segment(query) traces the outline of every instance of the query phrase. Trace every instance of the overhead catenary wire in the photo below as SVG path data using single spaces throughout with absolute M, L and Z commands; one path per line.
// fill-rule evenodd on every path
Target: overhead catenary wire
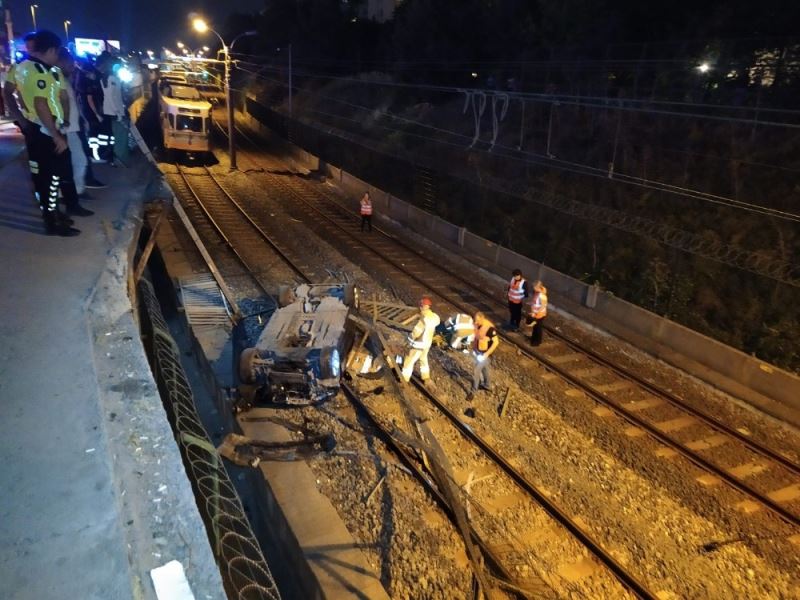
M 627 184 L 739 209 L 770 217 L 796 222 L 800 222 L 800 214 L 793 213 L 702 191 L 619 172 L 611 174 L 605 169 L 558 158 L 549 153 L 543 154 L 522 150 L 517 147 L 501 144 L 495 141 L 492 145 L 492 154 L 500 156 L 496 149 L 506 151 L 501 155 L 520 161 L 519 155 L 529 158 L 531 164 L 551 167 L 577 174 L 592 176 Z M 466 149 L 483 152 L 475 147 L 480 131 L 478 122 L 485 106 L 485 99 L 482 106 L 473 105 L 475 125 L 475 135 L 471 137 L 460 133 L 397 115 L 386 110 L 357 104 L 318 92 L 311 92 L 297 86 L 292 86 L 296 90 L 372 113 L 378 113 L 396 120 L 462 139 L 467 141 Z M 241 69 L 251 75 L 282 86 L 287 87 L 286 83 L 246 69 Z M 438 138 L 431 138 L 403 130 L 393 129 L 397 132 L 422 138 L 435 143 L 444 143 Z
M 693 112 L 680 112 L 676 110 L 657 109 L 652 106 L 664 105 L 676 107 L 705 108 L 715 110 L 746 111 L 758 114 L 763 113 L 784 114 L 800 118 L 800 110 L 753 107 L 691 103 L 674 101 L 613 97 L 587 96 L 515 91 L 506 91 L 511 99 L 525 99 L 541 103 L 557 102 L 564 105 L 613 108 L 619 110 L 730 122 L 752 125 L 800 129 L 800 122 L 776 121 Z M 292 69 L 295 75 L 313 79 L 332 80 L 369 85 L 403 88 L 437 92 L 458 93 L 464 89 L 486 93 L 486 89 L 466 86 L 462 87 L 425 83 L 414 83 L 354 77 L 311 72 L 303 69 Z M 266 65 L 249 61 L 238 62 L 264 68 L 282 70 L 286 67 L 270 67 Z
M 575 216 L 648 238 L 683 251 L 800 288 L 800 277 L 795 266 L 789 261 L 766 255 L 762 252 L 748 250 L 646 218 L 629 214 L 624 211 L 559 196 L 554 193 L 534 188 L 523 182 L 512 183 L 484 174 L 479 185 L 539 204 L 560 212 Z M 398 154 L 360 138 L 353 138 L 351 133 L 332 126 L 323 126 L 302 122 L 306 126 L 325 134 L 331 135 L 392 157 L 417 164 L 421 156 Z M 408 132 L 377 123 L 377 127 L 396 133 L 401 133 L 465 150 L 463 144 Z M 331 118 L 340 119 L 362 126 L 364 121 L 316 109 L 308 109 L 314 113 Z M 467 181 L 463 176 L 450 173 L 453 177 Z M 507 157 L 516 160 L 525 160 L 518 157 Z

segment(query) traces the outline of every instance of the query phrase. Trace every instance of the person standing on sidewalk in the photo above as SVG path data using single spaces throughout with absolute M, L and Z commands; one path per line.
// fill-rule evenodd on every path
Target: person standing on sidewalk
M 101 189 L 108 186 L 96 179 L 92 167 L 93 159 L 97 158 L 99 163 L 99 156 L 92 156 L 92 147 L 89 143 L 89 137 L 92 131 L 92 122 L 98 120 L 91 109 L 91 105 L 87 100 L 88 95 L 87 91 L 93 84 L 99 87 L 99 83 L 90 81 L 83 66 L 73 55 L 72 60 L 72 73 L 68 76 L 75 96 L 79 113 L 79 129 L 78 134 L 84 154 L 88 158 L 84 176 L 86 188 L 95 189 Z M 98 147 L 96 137 L 94 143 L 95 153 Z
M 119 161 L 117 136 L 125 139 L 118 142 L 127 144 L 127 135 L 123 135 L 123 129 L 127 131 L 124 126 L 125 108 L 122 96 L 122 83 L 113 71 L 118 62 L 109 54 L 104 54 L 98 60 L 102 76 L 100 81 L 103 93 L 103 119 L 99 137 L 101 146 L 107 145 L 109 149 L 108 155 L 113 166 Z
M 360 229 L 363 233 L 366 224 L 368 227 L 368 231 L 371 232 L 372 228 L 371 223 L 373 211 L 373 207 L 369 191 L 366 191 L 360 202 L 361 225 Z
M 432 301 L 426 296 L 421 298 L 419 305 L 420 311 L 420 317 L 408 337 L 410 347 L 403 363 L 402 370 L 402 378 L 407 384 L 411 378 L 415 363 L 419 361 L 420 378 L 427 387 L 430 382 L 430 369 L 428 361 L 428 354 L 437 327 L 440 323 L 440 318 L 432 309 Z
M 59 50 L 58 59 L 58 65 L 62 72 L 64 77 L 62 88 L 62 93 L 66 95 L 65 123 L 62 130 L 66 135 L 70 151 L 74 185 L 79 198 L 85 194 L 86 186 L 86 172 L 88 161 L 79 134 L 81 127 L 81 117 L 72 83 L 75 69 L 74 60 L 70 52 L 65 46 Z
M 25 118 L 36 125 L 26 139 L 28 143 L 29 164 L 38 202 L 40 206 L 47 234 L 68 237 L 78 235 L 80 231 L 69 226 L 71 221 L 58 211 L 58 193 L 62 190 L 68 213 L 82 215 L 94 214 L 79 206 L 72 178 L 71 159 L 67 140 L 58 128 L 65 122 L 60 97 L 63 74 L 55 65 L 61 45 L 59 37 L 50 31 L 42 30 L 35 33 L 30 57 L 16 66 L 15 79 L 20 95 L 20 108 Z M 67 181 L 70 185 L 62 187 L 62 181 Z
M 490 376 L 490 357 L 499 345 L 499 335 L 494 325 L 481 311 L 474 315 L 475 335 L 473 346 L 473 355 L 475 360 L 472 387 L 467 400 L 471 400 L 475 393 L 480 389 L 491 391 Z
M 528 283 L 523 277 L 520 269 L 515 269 L 512 273 L 512 277 L 507 287 L 507 293 L 509 312 L 509 323 L 508 327 L 510 331 L 515 331 L 519 329 L 522 317 L 523 300 L 529 296 Z
M 86 123 L 87 135 L 87 145 L 91 154 L 90 161 L 96 163 L 106 162 L 101 156 L 101 152 L 106 153 L 106 147 L 100 143 L 100 131 L 103 119 L 102 110 L 103 95 L 100 83 L 100 74 L 90 62 L 83 62 L 77 75 L 76 88 L 78 102 L 81 113 Z

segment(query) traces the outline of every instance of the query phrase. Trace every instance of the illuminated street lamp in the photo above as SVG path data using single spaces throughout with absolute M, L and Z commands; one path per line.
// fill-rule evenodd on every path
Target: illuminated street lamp
M 231 61 L 230 54 L 236 42 L 242 37 L 256 35 L 257 31 L 247 31 L 234 38 L 229 47 L 225 42 L 222 36 L 208 25 L 204 19 L 197 17 L 192 20 L 192 25 L 195 31 L 202 34 L 209 32 L 213 33 L 219 40 L 222 46 L 225 70 L 224 75 L 224 81 L 226 97 L 228 124 L 228 132 L 230 168 L 237 169 L 235 143 L 235 131 L 231 87 L 230 83 L 231 69 Z
M 180 42 L 182 41 L 177 41 L 176 46 L 180 49 L 184 49 L 185 47 L 184 43 Z
M 64 22 L 65 38 L 65 43 L 68 44 L 69 42 L 69 28 L 71 24 L 71 20 L 65 20 Z
M 38 4 L 31 4 L 30 7 L 32 17 L 33 27 L 35 31 L 37 29 L 36 16 L 36 9 L 38 8 Z
M 696 67 L 699 72 L 704 74 L 708 72 L 711 68 L 711 65 L 707 62 L 703 62 Z

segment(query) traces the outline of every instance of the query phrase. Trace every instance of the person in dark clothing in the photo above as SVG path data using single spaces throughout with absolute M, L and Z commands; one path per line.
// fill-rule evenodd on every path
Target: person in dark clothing
M 97 128 L 97 116 L 95 110 L 96 106 L 101 106 L 102 100 L 96 103 L 97 93 L 102 94 L 91 64 L 84 62 L 76 63 L 78 67 L 75 72 L 72 83 L 78 105 L 81 126 L 78 134 L 83 150 L 87 157 L 87 165 L 85 175 L 85 187 L 93 189 L 99 189 L 107 187 L 104 183 L 98 180 L 93 173 L 92 162 L 98 161 L 96 137 L 94 151 L 89 141 L 91 135 Z
M 100 75 L 90 63 L 83 63 L 76 84 L 77 98 L 82 117 L 86 120 L 88 135 L 87 144 L 90 150 L 92 163 L 104 162 L 100 155 L 100 145 L 99 140 L 100 130 L 103 118 L 102 112 L 103 100 L 103 94 L 99 79 Z
M 372 230 L 371 222 L 373 211 L 373 207 L 369 191 L 366 191 L 360 202 L 361 227 L 360 228 L 361 232 L 363 232 L 366 224 L 370 233 Z
M 524 300 L 529 296 L 528 282 L 523 278 L 520 269 L 515 269 L 512 273 L 512 277 L 507 287 L 507 292 L 509 312 L 509 330 L 514 331 L 519 329 L 522 317 L 522 309 Z

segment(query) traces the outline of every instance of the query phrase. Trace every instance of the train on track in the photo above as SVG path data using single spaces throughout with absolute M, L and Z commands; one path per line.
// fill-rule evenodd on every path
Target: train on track
M 160 100 L 161 125 L 163 137 L 163 147 L 168 154 L 177 151 L 192 153 L 206 153 L 210 151 L 210 136 L 212 125 L 212 104 L 201 96 L 196 88 L 167 80 L 161 89 Z

